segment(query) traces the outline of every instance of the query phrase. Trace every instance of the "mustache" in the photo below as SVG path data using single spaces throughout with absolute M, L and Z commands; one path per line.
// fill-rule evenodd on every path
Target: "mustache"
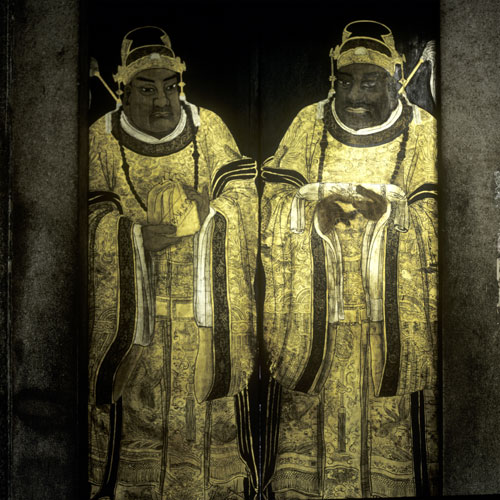
M 152 113 L 172 113 L 172 108 L 169 106 L 164 106 L 158 107 L 160 106 L 155 106 L 152 111 Z
M 345 103 L 345 107 L 349 107 L 356 108 L 361 107 L 366 108 L 371 110 L 373 108 L 373 104 L 363 101 L 354 101 L 346 100 Z

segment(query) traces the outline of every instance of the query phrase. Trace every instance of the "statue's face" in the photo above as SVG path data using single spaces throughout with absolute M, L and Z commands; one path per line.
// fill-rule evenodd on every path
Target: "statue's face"
M 173 71 L 162 68 L 146 69 L 135 75 L 125 89 L 123 104 L 123 110 L 132 124 L 138 129 L 157 138 L 161 138 L 168 134 L 177 126 L 181 113 L 181 106 L 179 98 L 178 75 Z
M 397 93 L 395 80 L 381 67 L 371 64 L 364 64 L 358 63 L 343 67 L 336 73 L 335 90 L 335 109 L 338 116 L 343 123 L 349 127 L 356 130 L 382 124 L 387 120 L 397 104 Z

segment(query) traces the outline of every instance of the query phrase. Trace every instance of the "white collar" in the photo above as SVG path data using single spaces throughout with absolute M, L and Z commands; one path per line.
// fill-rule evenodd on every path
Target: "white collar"
M 132 125 L 124 112 L 121 113 L 120 120 L 120 124 L 124 131 L 135 138 L 143 142 L 150 144 L 162 144 L 171 141 L 181 134 L 186 125 L 186 113 L 182 108 L 180 118 L 174 130 L 167 135 L 159 139 L 139 130 Z
M 398 100 L 398 104 L 389 117 L 385 122 L 379 125 L 372 127 L 364 128 L 357 130 L 351 128 L 347 126 L 341 121 L 336 112 L 335 107 L 335 100 L 334 98 L 331 105 L 332 107 L 332 113 L 334 118 L 340 127 L 346 131 L 354 135 L 367 135 L 378 132 L 382 131 L 391 127 L 397 120 L 400 116 L 403 108 L 401 100 Z

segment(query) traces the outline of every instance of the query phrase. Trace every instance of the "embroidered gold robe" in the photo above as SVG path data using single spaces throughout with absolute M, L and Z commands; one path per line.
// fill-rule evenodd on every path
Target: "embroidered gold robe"
M 89 307 L 89 394 L 89 477 L 93 492 L 108 498 L 116 484 L 116 498 L 165 499 L 243 498 L 244 482 L 255 483 L 257 475 L 249 437 L 246 432 L 247 399 L 246 385 L 254 365 L 255 323 L 253 289 L 257 243 L 258 204 L 255 183 L 256 169 L 254 163 L 242 157 L 232 136 L 220 118 L 210 111 L 189 104 L 184 107 L 184 127 L 174 138 L 165 142 L 144 142 L 123 128 L 119 110 L 98 119 L 90 130 Z M 179 243 L 157 252 L 148 252 L 142 247 L 141 225 L 152 222 L 147 197 L 156 199 L 163 183 L 176 185 L 171 198 L 178 199 L 184 184 L 210 190 L 210 214 L 195 234 L 184 235 Z M 133 372 L 119 400 L 113 401 L 113 384 L 121 362 L 134 345 L 140 348 Z M 172 221 L 180 220 L 184 200 L 173 215 Z M 188 110 L 192 120 L 185 118 Z
M 281 387 L 279 429 L 273 430 L 277 453 L 272 485 L 277 499 L 411 496 L 434 491 L 437 470 L 436 390 L 437 320 L 437 266 L 436 133 L 435 119 L 427 112 L 402 100 L 396 121 L 362 136 L 341 127 L 334 117 L 330 100 L 305 107 L 292 122 L 273 158 L 264 165 L 263 175 L 266 182 L 262 203 L 262 253 L 266 282 L 264 314 L 264 335 L 271 374 Z M 339 193 L 354 200 L 359 183 L 385 197 L 387 211 L 378 222 L 369 221 L 358 213 L 349 225 L 337 223 L 333 232 L 322 234 L 316 218 L 316 203 L 328 194 Z M 339 203 L 348 212 L 354 208 L 348 203 Z

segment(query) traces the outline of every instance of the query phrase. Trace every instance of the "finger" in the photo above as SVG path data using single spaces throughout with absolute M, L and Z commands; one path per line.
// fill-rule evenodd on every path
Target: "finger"
M 351 203 L 352 199 L 350 196 L 346 196 L 342 195 L 338 194 L 340 195 L 337 195 L 337 200 L 344 203 Z
M 370 202 L 358 200 L 359 201 L 354 201 L 352 204 L 354 208 L 362 212 L 368 210 L 369 206 L 372 205 L 372 202 Z
M 348 203 L 350 202 L 350 198 L 342 195 L 338 193 L 335 193 L 330 195 L 323 199 L 329 204 L 336 202 L 334 201 L 339 201 L 344 203 Z
M 379 202 L 384 201 L 384 198 L 380 195 L 371 190 L 367 189 L 360 185 L 357 185 L 356 190 L 357 193 L 370 199 L 376 202 Z
M 174 234 L 177 230 L 176 226 L 170 225 L 165 227 L 164 227 L 160 234 L 168 234 L 166 235 Z
M 170 235 L 175 233 L 177 229 L 176 226 L 171 224 L 166 223 L 164 224 L 153 225 L 145 226 L 147 230 L 157 235 Z
M 162 242 L 166 244 L 166 245 L 170 245 L 178 243 L 184 239 L 184 237 L 172 236 L 166 236 L 162 237 Z
M 171 228 L 176 229 L 176 226 L 170 223 L 162 223 L 160 224 L 146 224 L 142 226 L 144 230 L 145 229 L 152 231 L 158 232 L 162 232 L 166 229 Z
M 186 198 L 189 200 L 201 201 L 202 197 L 201 196 L 198 192 L 194 191 L 190 192 L 186 192 Z
M 341 217 L 336 220 L 341 223 L 342 223 L 346 226 L 351 226 L 349 218 L 345 217 Z
M 155 226 L 153 227 L 156 227 L 160 233 L 167 232 L 165 233 L 175 232 L 177 228 L 176 227 L 174 224 L 168 223 L 163 223 Z
M 338 200 L 338 197 L 334 194 L 332 194 L 320 200 L 319 203 L 325 206 L 329 206 L 333 204 L 334 204 L 334 202 Z
M 318 209 L 327 213 L 342 213 L 343 209 L 335 202 L 331 200 L 328 200 L 324 199 L 318 203 Z
M 186 184 L 182 184 L 183 189 L 185 193 L 187 196 L 190 195 L 194 194 L 199 195 L 199 193 L 191 186 Z
M 145 246 L 148 250 L 155 251 L 159 251 L 163 250 L 168 247 L 179 243 L 182 241 L 183 237 L 171 236 L 158 236 L 153 239 L 149 240 L 148 245 L 145 244 Z
M 357 213 L 357 211 L 352 211 L 348 212 L 344 212 L 339 216 L 337 220 L 344 223 L 345 225 L 350 226 L 350 220 L 354 219 L 356 217 Z
M 369 194 L 367 194 L 371 191 L 361 185 L 357 185 L 356 188 L 356 192 L 361 195 L 367 197 L 369 197 Z
M 342 208 L 339 204 L 335 202 L 332 202 L 328 204 L 328 209 L 333 211 L 337 211 L 341 213 L 343 213 L 344 212 Z

